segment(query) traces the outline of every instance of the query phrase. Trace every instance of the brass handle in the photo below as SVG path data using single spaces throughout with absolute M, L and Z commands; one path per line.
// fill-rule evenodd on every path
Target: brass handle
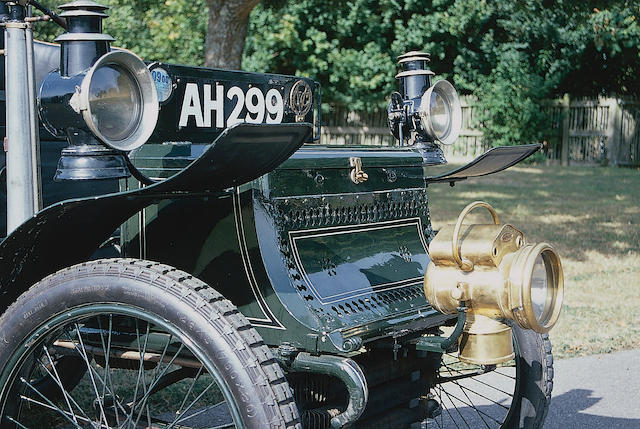
M 459 237 L 459 233 L 464 219 L 469 212 L 478 207 L 484 207 L 488 209 L 492 216 L 495 224 L 498 225 L 499 221 L 498 215 L 492 206 L 485 202 L 480 201 L 476 201 L 467 205 L 461 212 L 454 227 L 452 241 L 452 251 L 453 257 L 456 262 L 462 271 L 472 271 L 474 267 L 472 262 L 469 260 L 461 257 L 458 247 Z
M 361 158 L 357 157 L 350 157 L 349 159 L 352 169 L 350 172 L 350 178 L 354 184 L 358 184 L 362 183 L 368 180 L 368 174 L 362 170 L 362 163 Z

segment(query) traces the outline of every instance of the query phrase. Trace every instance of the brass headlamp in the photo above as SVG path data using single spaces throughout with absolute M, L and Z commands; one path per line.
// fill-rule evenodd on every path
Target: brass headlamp
M 508 361 L 514 357 L 511 329 L 505 322 L 510 319 L 523 328 L 542 333 L 549 331 L 558 320 L 563 299 L 563 274 L 559 256 L 551 246 L 545 243 L 527 244 L 521 231 L 508 224 L 500 224 L 497 213 L 489 204 L 477 201 L 470 204 L 461 212 L 455 225 L 443 227 L 429 245 L 431 261 L 427 269 L 424 282 L 426 298 L 435 309 L 446 314 L 455 314 L 463 302 L 468 308 L 466 320 L 460 340 L 460 360 L 477 364 L 496 364 Z M 485 207 L 491 212 L 494 224 L 462 225 L 463 220 L 470 211 L 478 207 Z

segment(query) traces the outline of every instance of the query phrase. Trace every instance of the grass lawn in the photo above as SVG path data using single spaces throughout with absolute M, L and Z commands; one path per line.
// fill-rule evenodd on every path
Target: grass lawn
M 493 175 L 460 182 L 453 188 L 446 184 L 435 184 L 428 187 L 431 215 L 435 230 L 448 223 L 453 223 L 464 206 L 475 200 L 483 200 L 494 206 L 500 216 L 501 222 L 509 222 L 523 231 L 528 242 L 545 241 L 555 246 L 561 256 L 565 275 L 565 300 L 560 320 L 550 334 L 556 357 L 564 357 L 609 352 L 632 348 L 640 348 L 640 232 L 640 170 L 634 169 L 591 167 L 525 166 L 515 167 Z M 468 218 L 484 224 L 492 220 L 485 209 L 476 209 Z M 435 174 L 436 169 L 427 169 L 427 175 Z

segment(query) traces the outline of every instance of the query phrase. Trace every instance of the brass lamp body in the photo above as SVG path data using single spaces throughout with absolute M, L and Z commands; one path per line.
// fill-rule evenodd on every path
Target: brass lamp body
M 468 307 L 467 317 L 459 345 L 460 359 L 470 363 L 487 365 L 503 363 L 514 357 L 511 328 L 505 322 L 510 319 L 525 329 L 532 329 L 540 333 L 548 331 L 555 323 L 559 315 L 562 300 L 563 280 L 560 259 L 552 247 L 546 243 L 526 244 L 523 233 L 510 224 L 499 224 L 497 213 L 487 203 L 475 202 L 466 207 L 461 214 L 456 225 L 443 227 L 429 245 L 431 261 L 426 271 L 424 285 L 426 298 L 435 309 L 446 314 L 455 314 L 462 301 Z M 531 298 L 531 281 L 534 264 L 538 255 L 542 255 L 547 276 L 550 281 L 544 313 L 535 315 Z M 475 207 L 486 207 L 494 217 L 494 224 L 462 225 L 462 219 Z

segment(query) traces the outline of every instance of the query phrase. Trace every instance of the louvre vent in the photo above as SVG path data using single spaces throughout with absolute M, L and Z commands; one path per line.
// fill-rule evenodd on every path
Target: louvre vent
M 377 308 L 389 306 L 401 301 L 408 301 L 423 296 L 422 285 L 415 285 L 400 289 L 392 290 L 379 293 L 362 298 L 356 299 L 331 306 L 331 310 L 339 317 L 347 316 L 359 313 L 365 311 L 376 311 Z
M 292 229 L 339 225 L 344 224 L 356 224 L 382 221 L 421 216 L 427 213 L 427 201 L 425 195 L 415 193 L 413 199 L 401 201 L 383 201 L 370 204 L 336 207 L 328 203 L 318 207 L 309 207 L 284 210 L 284 222 Z

